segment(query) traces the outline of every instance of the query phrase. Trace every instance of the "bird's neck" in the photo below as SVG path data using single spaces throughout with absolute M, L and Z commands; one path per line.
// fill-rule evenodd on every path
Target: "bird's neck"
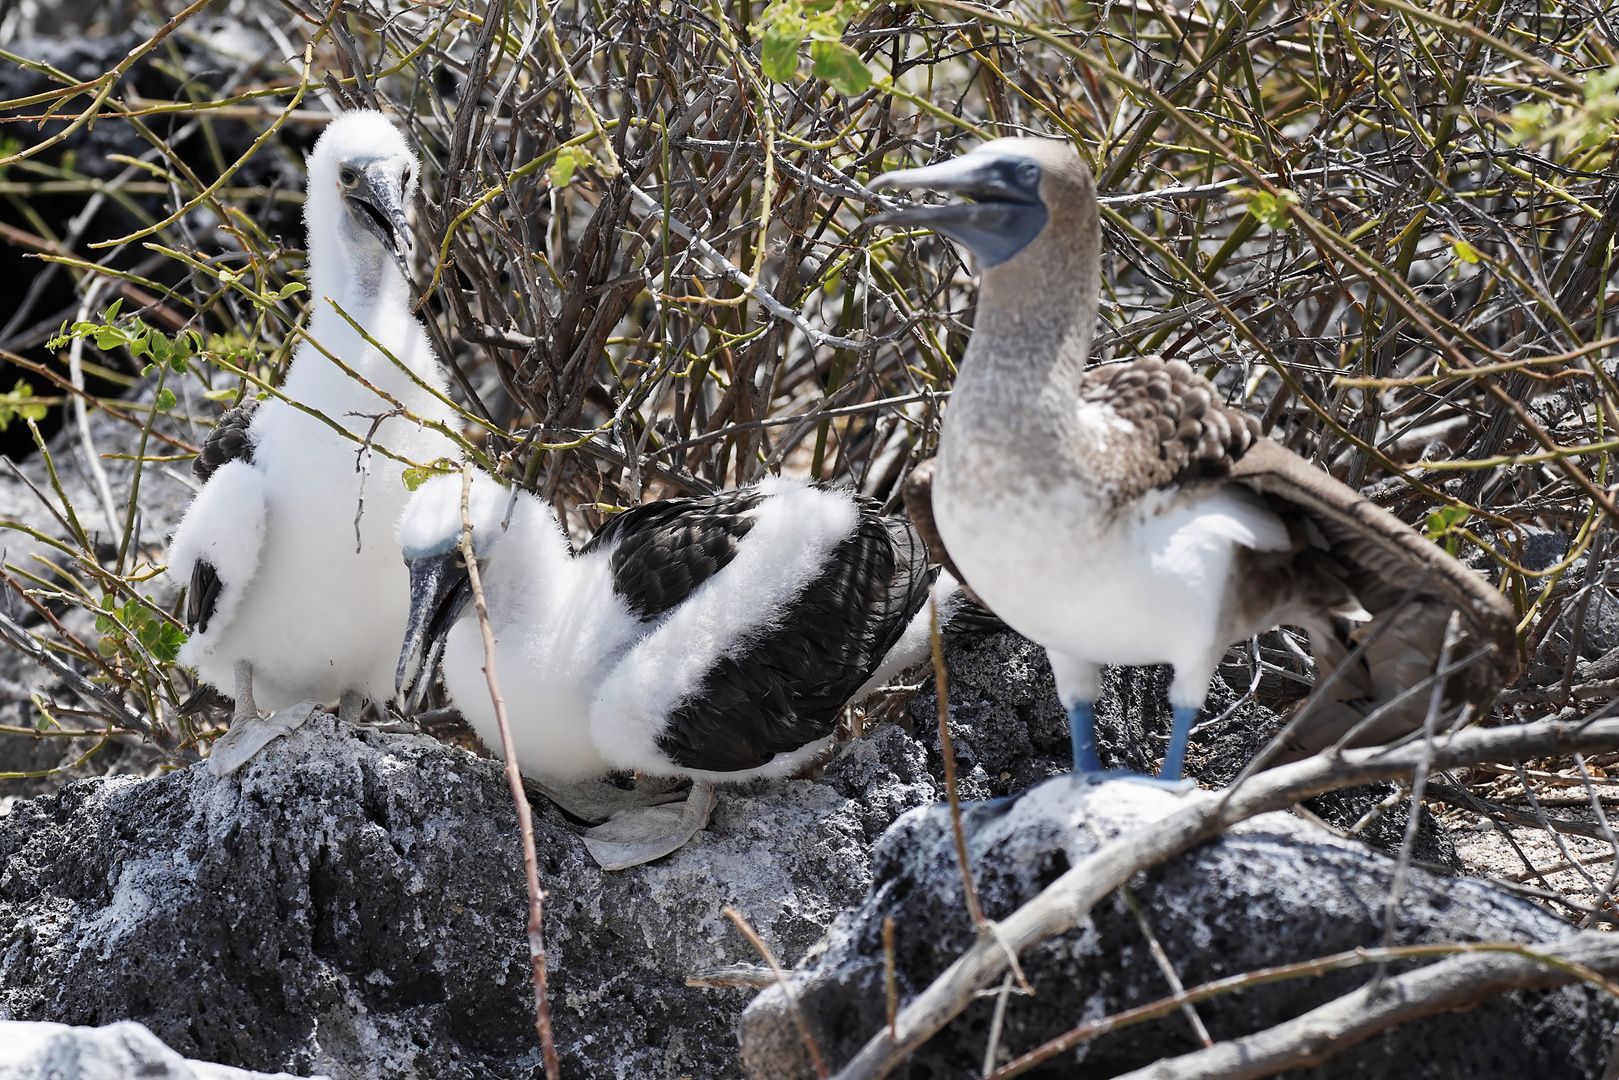
M 1097 308 L 1096 270 L 1060 260 L 1043 264 L 1051 271 L 1036 282 L 1027 271 L 1004 275 L 999 267 L 984 274 L 973 332 L 951 399 L 949 424 L 971 428 L 981 437 L 1012 437 L 1033 452 L 1046 452 L 1045 442 L 1066 438 L 1075 424 L 1078 389 L 1088 361 Z
M 342 244 L 336 236 L 310 238 L 310 286 L 317 304 L 329 299 L 361 325 L 368 326 L 378 314 L 409 313 L 410 290 L 398 267 L 379 245 L 368 245 L 364 248 Z

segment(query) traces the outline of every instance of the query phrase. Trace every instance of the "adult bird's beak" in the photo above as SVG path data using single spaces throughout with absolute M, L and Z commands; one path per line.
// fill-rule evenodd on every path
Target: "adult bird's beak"
M 396 700 L 403 713 L 412 699 L 419 699 L 431 681 L 431 675 L 438 665 L 448 635 L 471 596 L 470 575 L 458 548 L 408 561 L 410 576 L 410 609 L 405 637 L 396 670 Z
M 887 173 L 872 180 L 870 187 L 918 188 L 958 193 L 974 201 L 914 207 L 880 214 L 871 219 L 872 223 L 927 228 L 955 239 L 970 249 L 985 269 L 996 266 L 1011 258 L 1037 236 L 1047 223 L 1048 213 L 1040 194 L 1041 165 L 1028 157 L 982 149 L 936 165 Z
M 345 192 L 344 198 L 363 224 L 375 235 L 396 261 L 402 262 L 405 253 L 411 251 L 412 243 L 404 202 L 405 180 L 395 164 L 379 162 L 357 170 L 357 182 L 352 190 Z

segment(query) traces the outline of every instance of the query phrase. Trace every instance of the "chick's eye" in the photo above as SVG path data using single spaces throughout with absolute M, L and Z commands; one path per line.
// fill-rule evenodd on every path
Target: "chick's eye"
M 1021 183 L 1030 187 L 1038 185 L 1041 174 L 1040 168 L 1035 162 L 1025 162 L 1018 167 L 1018 177 Z
M 413 176 L 413 170 L 407 166 L 402 176 L 402 185 L 408 187 L 412 180 Z
M 355 170 L 348 168 L 342 168 L 339 175 L 341 184 L 346 188 L 352 189 L 358 185 L 359 177 Z

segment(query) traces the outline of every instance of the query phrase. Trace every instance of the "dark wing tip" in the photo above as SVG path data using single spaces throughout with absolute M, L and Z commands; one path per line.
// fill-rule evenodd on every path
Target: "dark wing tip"
M 222 466 L 233 460 L 253 461 L 253 448 L 249 432 L 253 417 L 261 404 L 255 400 L 250 400 L 224 414 L 205 440 L 200 452 L 191 465 L 194 476 L 205 483 Z

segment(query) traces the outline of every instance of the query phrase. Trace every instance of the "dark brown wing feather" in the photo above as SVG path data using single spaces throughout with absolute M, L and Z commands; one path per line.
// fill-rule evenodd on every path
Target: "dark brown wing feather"
M 926 545 L 931 562 L 942 567 L 958 580 L 964 582 L 965 578 L 954 565 L 937 530 L 932 511 L 932 483 L 938 459 L 930 458 L 917 465 L 908 477 L 903 488 L 903 497 L 907 515 Z
M 207 437 L 198 455 L 192 462 L 192 472 L 200 480 L 205 482 L 223 465 L 234 460 L 244 460 L 251 463 L 253 459 L 253 449 L 249 434 L 252 419 L 259 406 L 258 401 L 250 401 L 225 413 Z
M 1375 620 L 1389 617 L 1407 591 L 1416 588 L 1416 599 L 1394 617 L 1398 620 L 1368 651 L 1366 659 L 1386 669 L 1376 682 L 1411 685 L 1432 671 L 1440 651 L 1450 610 L 1460 613 L 1463 633 L 1452 656 L 1458 660 L 1481 646 L 1494 645 L 1493 653 L 1454 676 L 1446 687 L 1448 698 L 1486 704 L 1517 668 L 1515 613 L 1510 603 L 1484 580 L 1391 514 L 1275 442 L 1260 438 L 1231 467 L 1229 478 L 1262 495 L 1297 533 L 1306 518 L 1310 539 L 1293 561 L 1306 557 L 1324 568 L 1314 576 L 1337 575 Z M 1355 742 L 1360 745 L 1381 742 L 1412 729 L 1426 711 L 1426 695 L 1419 695 Z M 1307 724 L 1286 758 L 1325 748 L 1343 734 L 1345 721 L 1328 722 Z M 1322 671 L 1331 670 L 1331 657 L 1317 656 Z M 1354 636 L 1362 640 L 1370 627 L 1362 627 Z
M 1080 386 L 1080 400 L 1108 405 L 1116 415 L 1134 426 L 1134 432 L 1126 436 L 1109 435 L 1109 441 L 1129 460 L 1116 462 L 1125 467 L 1109 480 L 1123 502 L 1155 489 L 1223 479 L 1261 435 L 1257 419 L 1238 409 L 1225 406 L 1216 387 L 1183 362 L 1144 357 L 1127 363 L 1088 370 Z

